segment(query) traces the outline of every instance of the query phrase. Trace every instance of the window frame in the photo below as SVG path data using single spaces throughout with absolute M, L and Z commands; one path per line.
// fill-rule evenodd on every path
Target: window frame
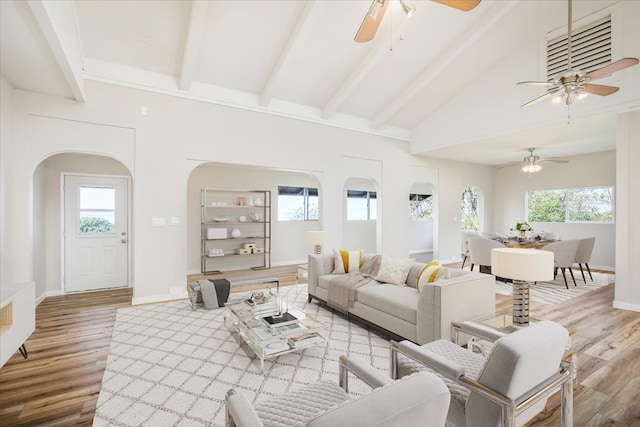
M 527 191 L 525 194 L 525 215 L 528 222 L 567 224 L 615 224 L 615 185 L 604 185 L 602 186 L 576 187 L 553 189 L 543 189 Z M 569 199 L 571 191 L 580 190 L 598 190 L 602 189 L 611 189 L 611 221 L 590 221 L 586 220 L 582 221 L 576 220 L 571 220 L 571 215 Z M 564 221 L 535 221 L 530 219 L 529 194 L 532 192 L 564 192 Z
M 376 221 L 377 219 L 377 192 L 372 190 L 348 189 L 346 191 L 346 221 Z M 366 199 L 366 219 L 355 219 L 349 218 L 349 199 Z M 374 208 L 372 210 L 372 205 L 371 200 L 376 200 Z M 362 196 L 354 195 L 361 192 Z M 351 191 L 352 196 L 349 195 Z
M 278 207 L 278 222 L 294 222 L 319 221 L 319 192 L 317 188 L 313 187 L 308 187 L 285 185 L 277 185 Z M 303 219 L 293 219 L 289 218 L 285 219 L 280 216 L 281 211 L 280 210 L 281 203 L 280 202 L 280 196 L 298 196 L 303 198 L 302 203 Z M 310 209 L 312 205 L 310 201 L 311 196 L 317 198 L 318 210 L 318 218 L 310 218 Z

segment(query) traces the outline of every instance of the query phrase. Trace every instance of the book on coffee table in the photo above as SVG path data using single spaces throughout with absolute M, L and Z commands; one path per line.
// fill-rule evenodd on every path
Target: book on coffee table
M 263 320 L 269 327 L 274 328 L 281 326 L 289 325 L 294 324 L 298 322 L 298 318 L 288 312 L 285 312 L 278 316 L 268 316 L 263 318 Z
M 323 341 L 323 337 L 314 331 L 309 333 L 298 336 L 288 338 L 288 342 L 291 347 L 294 348 L 304 347 L 305 346 Z

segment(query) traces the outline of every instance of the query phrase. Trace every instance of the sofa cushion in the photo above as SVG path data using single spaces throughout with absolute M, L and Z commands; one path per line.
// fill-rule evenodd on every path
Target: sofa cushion
M 404 287 L 383 283 L 372 282 L 357 289 L 356 294 L 356 301 L 388 314 L 399 318 L 411 323 L 415 324 L 417 317 L 416 312 L 418 300 L 418 292 L 415 288 L 403 286 Z
M 418 282 L 417 286 L 420 293 L 424 286 L 428 284 L 432 284 L 441 279 L 448 278 L 449 276 L 449 268 L 442 266 L 436 259 L 426 265 L 422 270 L 418 278 Z
M 334 249 L 335 263 L 335 268 L 333 272 L 335 274 L 353 273 L 358 272 L 360 267 L 362 263 L 362 258 L 363 250 L 354 250 Z
M 414 260 L 396 258 L 382 255 L 380 265 L 375 280 L 401 286 L 405 286 L 406 279 Z

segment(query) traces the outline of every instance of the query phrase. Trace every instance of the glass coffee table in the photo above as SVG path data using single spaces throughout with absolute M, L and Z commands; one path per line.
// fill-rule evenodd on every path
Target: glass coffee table
M 264 371 L 264 361 L 289 353 L 303 350 L 307 348 L 326 344 L 326 336 L 327 326 L 316 318 L 285 302 L 281 303 L 280 311 L 277 307 L 277 303 L 275 295 L 271 300 L 261 304 L 252 303 L 250 299 L 244 299 L 240 301 L 226 304 L 225 326 L 242 341 L 246 343 L 261 362 L 260 366 Z M 278 311 L 295 316 L 296 320 L 285 322 L 280 326 L 269 326 L 264 319 L 270 316 L 278 320 L 283 315 L 278 315 Z

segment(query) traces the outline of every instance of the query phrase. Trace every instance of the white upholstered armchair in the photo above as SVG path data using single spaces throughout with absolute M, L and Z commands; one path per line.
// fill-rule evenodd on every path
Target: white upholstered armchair
M 570 364 L 562 361 L 568 340 L 568 331 L 557 323 L 543 321 L 504 336 L 491 330 L 482 331 L 482 326 L 469 322 L 462 322 L 461 331 L 471 335 L 497 339 L 486 356 L 473 352 L 447 340 L 439 340 L 420 346 L 408 341 L 392 342 L 391 356 L 392 364 L 392 376 L 398 378 L 425 370 L 437 373 L 445 382 L 452 393 L 452 397 L 446 424 L 458 427 L 487 427 L 502 426 L 511 427 L 523 425 L 544 409 L 548 397 L 561 389 L 562 426 L 572 426 L 573 386 Z
M 396 381 L 378 371 L 366 363 L 352 357 L 341 356 L 339 362 L 339 385 L 327 382 L 318 382 L 267 401 L 252 405 L 247 398 L 231 389 L 227 392 L 226 401 L 227 427 L 284 427 L 294 426 L 325 427 L 345 426 L 354 427 L 398 427 L 415 426 L 440 427 L 444 426 L 450 400 L 450 393 L 443 381 L 431 373 L 423 372 Z M 350 399 L 348 392 L 348 375 L 349 371 L 374 389 L 371 393 L 358 398 Z

